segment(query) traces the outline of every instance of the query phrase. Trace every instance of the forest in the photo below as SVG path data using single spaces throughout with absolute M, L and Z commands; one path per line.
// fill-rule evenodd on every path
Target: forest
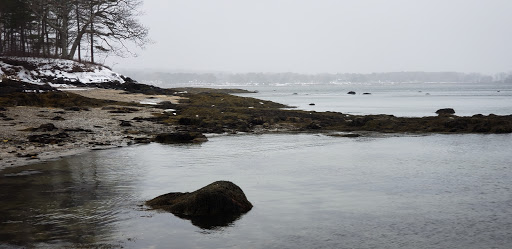
M 140 0 L 0 0 L 0 56 L 27 56 L 84 60 L 94 63 L 98 54 L 108 54 L 123 55 L 130 52 L 127 47 L 127 42 L 131 42 L 138 46 L 143 47 L 148 41 L 148 28 L 143 26 L 137 19 L 140 14 L 139 9 L 142 3 Z

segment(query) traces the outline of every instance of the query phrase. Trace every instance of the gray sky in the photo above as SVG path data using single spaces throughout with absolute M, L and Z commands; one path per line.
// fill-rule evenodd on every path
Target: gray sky
M 145 50 L 133 49 L 139 56 L 135 58 L 111 58 L 106 62 L 116 68 L 148 68 L 191 71 L 328 73 L 345 72 L 363 73 L 397 71 L 450 71 L 491 73 L 512 71 L 512 0 L 263 0 L 144 0 L 142 23 L 150 28 L 150 37 L 155 43 L 147 46 Z

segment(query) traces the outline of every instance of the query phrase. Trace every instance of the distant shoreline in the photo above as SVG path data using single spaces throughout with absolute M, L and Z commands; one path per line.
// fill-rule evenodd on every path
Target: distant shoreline
M 340 137 L 358 137 L 369 132 L 392 133 L 416 133 L 420 134 L 443 133 L 453 134 L 468 133 L 512 133 L 512 116 L 476 115 L 469 117 L 460 117 L 449 114 L 434 117 L 412 118 L 401 118 L 390 115 L 372 115 L 360 116 L 329 112 L 311 112 L 296 110 L 283 110 L 284 105 L 272 102 L 245 97 L 235 96 L 224 92 L 244 92 L 240 90 L 196 88 L 180 89 L 178 95 L 132 93 L 113 89 L 88 88 L 74 91 L 66 91 L 50 100 L 60 103 L 59 98 L 72 105 L 55 106 L 51 103 L 42 104 L 34 102 L 34 106 L 9 106 L 0 109 L 0 140 L 0 168 L 18 166 L 75 154 L 94 149 L 103 149 L 127 146 L 132 144 L 153 142 L 156 135 L 181 131 L 206 133 L 269 132 L 318 132 Z M 49 93 L 18 93 L 17 98 L 36 100 Z M 90 100 L 82 106 L 75 106 L 71 103 L 80 97 L 80 101 Z M 0 102 L 15 99 L 12 94 L 6 97 L 0 96 Z M 154 104 L 140 105 L 145 100 L 155 101 Z M 176 92 L 178 89 L 162 89 L 162 91 Z
M 157 136 L 163 134 L 161 142 L 178 138 L 179 142 L 191 142 L 203 139 L 203 133 L 227 134 L 242 132 L 310 132 L 331 134 L 344 137 L 356 137 L 368 132 L 429 134 L 434 133 L 460 134 L 465 133 L 490 134 L 512 133 L 512 115 L 474 115 L 470 117 L 461 117 L 448 113 L 433 117 L 409 118 L 386 115 L 352 115 L 335 112 L 318 112 L 297 110 L 283 104 L 249 97 L 236 96 L 232 93 L 251 93 L 250 91 L 239 89 L 179 88 L 172 89 L 142 84 L 100 66 L 81 65 L 71 61 L 59 60 L 41 62 L 37 58 L 22 60 L 9 58 L 8 63 L 0 61 L 2 69 L 0 77 L 0 168 L 21 165 L 40 160 L 45 160 L 89 150 L 126 146 L 132 144 L 153 142 Z M 68 87 L 64 92 L 51 86 Z

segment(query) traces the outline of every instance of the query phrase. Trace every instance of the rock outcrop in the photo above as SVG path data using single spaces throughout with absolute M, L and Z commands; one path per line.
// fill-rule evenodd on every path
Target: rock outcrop
M 154 209 L 160 209 L 170 212 L 179 217 L 191 220 L 194 225 L 207 229 L 218 226 L 225 226 L 236 220 L 243 214 L 251 210 L 253 206 L 247 199 L 242 189 L 233 183 L 228 181 L 217 181 L 191 193 L 183 193 L 175 192 L 162 195 L 146 202 L 146 205 Z
M 443 108 L 445 109 L 440 109 L 435 112 L 437 114 L 440 116 L 452 115 L 455 114 L 455 110 L 451 108 Z

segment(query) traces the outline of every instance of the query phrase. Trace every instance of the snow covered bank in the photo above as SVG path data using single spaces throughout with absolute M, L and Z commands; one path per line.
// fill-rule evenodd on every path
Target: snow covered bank
M 44 84 L 48 83 L 53 86 L 60 86 L 71 83 L 82 83 L 86 84 L 91 83 L 116 82 L 125 83 L 124 76 L 114 72 L 108 68 L 104 66 L 92 64 L 80 63 L 75 61 L 62 59 L 39 58 L 27 57 L 0 57 L 0 83 L 3 77 L 15 80 L 23 81 L 35 84 Z

